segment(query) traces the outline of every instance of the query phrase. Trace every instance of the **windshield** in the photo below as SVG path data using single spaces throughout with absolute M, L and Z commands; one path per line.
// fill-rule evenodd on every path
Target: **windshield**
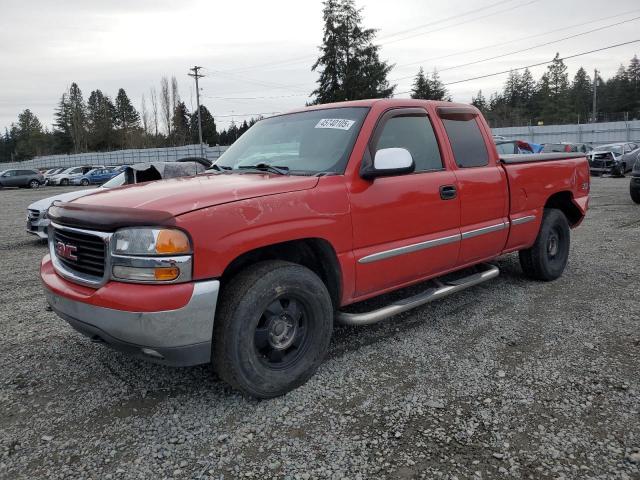
M 102 185 L 101 188 L 113 188 L 121 186 L 125 184 L 125 180 L 126 172 L 123 172 L 118 175 L 114 177 Z
M 618 145 L 604 145 L 597 147 L 596 150 L 603 151 L 610 151 L 617 154 L 622 154 L 623 150 L 622 146 Z
M 262 164 L 287 168 L 291 174 L 316 174 L 322 172 L 343 173 L 350 153 L 363 121 L 369 111 L 368 107 L 348 107 L 308 111 L 278 116 L 259 121 L 238 139 L 219 159 L 215 164 L 220 168 L 237 170 Z

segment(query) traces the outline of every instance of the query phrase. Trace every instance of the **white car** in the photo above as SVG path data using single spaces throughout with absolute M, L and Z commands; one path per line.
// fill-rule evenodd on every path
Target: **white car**
M 78 198 L 107 189 L 118 187 L 123 185 L 157 180 L 167 178 L 181 177 L 193 175 L 203 172 L 206 168 L 201 163 L 190 161 L 184 162 L 165 162 L 143 163 L 127 167 L 124 171 L 99 187 L 73 191 L 50 197 L 37 201 L 28 206 L 26 231 L 44 240 L 48 238 L 48 226 L 50 222 L 47 216 L 47 209 L 55 202 L 69 202 Z
M 48 178 L 48 185 L 55 185 L 66 186 L 70 184 L 72 179 L 76 177 L 80 177 L 95 167 L 83 166 L 78 167 L 72 167 L 68 168 L 57 174 L 53 175 Z

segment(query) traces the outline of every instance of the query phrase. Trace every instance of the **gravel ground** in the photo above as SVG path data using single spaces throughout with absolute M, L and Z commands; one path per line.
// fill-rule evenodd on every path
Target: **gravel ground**
M 496 261 L 502 272 L 500 278 L 372 327 L 337 328 L 327 361 L 307 384 L 282 398 L 262 402 L 244 398 L 216 379 L 209 367 L 172 369 L 138 361 L 90 342 L 46 309 L 37 271 L 45 247 L 24 233 L 25 208 L 31 201 L 50 195 L 53 189 L 34 191 L 0 191 L 0 264 L 5 272 L 0 282 L 0 478 L 286 478 L 297 479 L 320 478 L 535 478 L 640 478 L 640 318 L 639 269 L 640 209 L 628 197 L 628 179 L 594 178 L 591 210 L 582 227 L 574 232 L 570 262 L 564 276 L 554 283 L 538 283 L 523 279 L 515 254 Z

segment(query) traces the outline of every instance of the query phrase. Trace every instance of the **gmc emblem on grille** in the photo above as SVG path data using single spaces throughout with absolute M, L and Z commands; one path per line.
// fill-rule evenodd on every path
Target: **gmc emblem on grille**
M 77 252 L 77 247 L 73 245 L 66 244 L 58 240 L 55 245 L 55 252 L 59 257 L 74 261 L 77 261 L 77 256 L 75 255 Z

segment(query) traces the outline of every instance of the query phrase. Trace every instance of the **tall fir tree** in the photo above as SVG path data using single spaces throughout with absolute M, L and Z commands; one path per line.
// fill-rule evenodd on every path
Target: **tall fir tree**
M 204 105 L 200 105 L 200 110 L 202 130 L 202 138 L 204 143 L 211 146 L 220 143 L 215 121 L 209 110 Z M 198 143 L 199 139 L 198 126 L 198 121 L 197 110 L 190 115 L 189 126 L 191 134 L 191 141 L 194 143 Z
M 140 118 L 139 114 L 133 106 L 124 89 L 120 88 L 116 97 L 115 104 L 115 126 L 119 134 L 121 146 L 126 148 L 134 145 L 134 139 L 140 128 Z
M 82 93 L 78 86 L 75 82 L 70 85 L 67 98 L 70 131 L 73 142 L 73 149 L 74 153 L 83 152 L 87 150 L 87 136 L 86 107 Z
M 572 111 L 576 113 L 578 121 L 584 123 L 588 121 L 592 107 L 592 83 L 591 79 L 584 68 L 580 67 L 574 77 L 570 89 L 570 104 Z
M 374 44 L 376 30 L 362 28 L 362 10 L 357 8 L 353 0 L 325 0 L 323 14 L 324 27 L 323 44 L 320 48 L 321 53 L 317 61 L 312 65 L 312 70 L 320 73 L 317 83 L 318 87 L 310 94 L 315 97 L 314 103 L 319 104 L 332 102 L 370 98 L 386 98 L 392 95 L 395 87 L 389 84 L 387 76 L 392 66 L 379 58 L 379 46 Z
M 424 73 L 424 70 L 421 66 L 414 80 L 411 93 L 411 98 L 416 99 L 429 99 L 432 93 L 430 81 Z
M 32 158 L 42 153 L 44 145 L 44 132 L 41 124 L 38 118 L 28 108 L 18 115 L 18 123 L 14 134 L 16 139 L 15 154 L 15 160 L 23 160 Z
M 114 105 L 110 98 L 103 94 L 100 89 L 92 91 L 87 102 L 87 113 L 89 136 L 89 147 L 91 151 L 107 151 L 117 146 L 115 134 L 115 126 L 116 110 Z
M 172 129 L 171 138 L 173 145 L 179 146 L 180 145 L 185 145 L 190 137 L 190 131 L 189 120 L 190 116 L 188 111 L 184 102 L 179 101 L 173 113 L 172 122 Z
M 479 90 L 476 96 L 472 98 L 471 104 L 484 113 L 488 110 L 488 105 L 486 100 L 484 96 L 483 95 L 482 90 Z

